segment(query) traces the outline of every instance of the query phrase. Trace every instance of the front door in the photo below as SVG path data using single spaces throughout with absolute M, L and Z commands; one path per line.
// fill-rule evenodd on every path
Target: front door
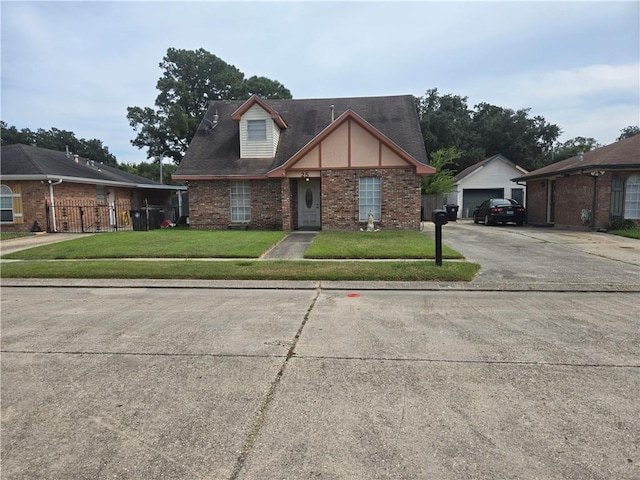
M 321 226 L 320 193 L 320 180 L 316 179 L 309 179 L 309 181 L 301 180 L 298 183 L 298 228 L 302 230 L 319 230 Z

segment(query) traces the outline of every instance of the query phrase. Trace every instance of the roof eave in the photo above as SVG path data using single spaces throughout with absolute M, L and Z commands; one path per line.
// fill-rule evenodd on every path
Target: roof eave
M 72 177 L 62 175 L 40 174 L 36 174 L 26 175 L 19 174 L 15 175 L 0 175 L 0 179 L 7 181 L 42 181 L 46 182 L 51 181 L 61 181 L 64 183 L 74 183 L 96 185 L 101 185 L 126 188 L 155 189 L 162 190 L 168 189 L 175 190 L 176 188 L 186 190 L 188 187 L 181 186 L 158 184 L 146 184 L 130 182 L 124 182 L 96 179 L 90 178 Z
M 520 177 L 516 177 L 510 180 L 515 182 L 519 181 L 520 182 L 545 178 L 554 177 L 579 173 L 579 174 L 596 170 L 612 171 L 629 170 L 633 170 L 640 169 L 640 163 L 635 164 L 598 164 L 582 165 L 570 168 L 561 169 L 532 175 L 525 175 Z

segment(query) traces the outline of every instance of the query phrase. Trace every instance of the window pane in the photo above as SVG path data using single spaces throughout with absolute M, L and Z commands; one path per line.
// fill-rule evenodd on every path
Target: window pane
M 381 221 L 381 200 L 380 187 L 381 185 L 379 177 L 361 177 L 359 181 L 359 220 L 363 222 L 368 220 L 369 211 L 373 213 L 374 221 Z
M 624 218 L 629 219 L 640 219 L 640 175 L 632 175 L 626 180 L 624 213 Z
M 12 223 L 14 221 L 13 214 L 13 197 L 11 188 L 5 185 L 0 185 L 0 221 Z
M 238 181 L 236 182 L 231 182 L 230 188 L 231 194 L 231 221 L 235 223 L 248 223 L 250 220 L 250 186 L 249 182 L 242 182 Z
M 248 120 L 247 124 L 248 132 L 248 141 L 266 141 L 266 120 Z
M 12 210 L 6 210 L 2 209 L 1 211 L 0 209 L 0 221 L 3 222 L 13 222 L 13 215 Z

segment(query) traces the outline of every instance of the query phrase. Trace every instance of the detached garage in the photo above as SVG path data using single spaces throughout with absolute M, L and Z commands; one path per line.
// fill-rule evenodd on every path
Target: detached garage
M 497 154 L 465 169 L 456 176 L 456 191 L 448 196 L 448 203 L 454 203 L 462 207 L 458 209 L 458 218 L 471 218 L 476 207 L 486 200 L 492 198 L 512 198 L 524 204 L 525 198 L 525 187 L 511 181 L 513 177 L 529 173 L 524 169 L 518 166 L 502 155 Z

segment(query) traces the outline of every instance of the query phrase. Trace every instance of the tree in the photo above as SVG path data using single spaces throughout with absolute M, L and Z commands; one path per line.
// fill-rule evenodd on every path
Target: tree
M 575 137 L 568 140 L 561 144 L 557 144 L 554 148 L 551 164 L 577 155 L 580 152 L 585 153 L 601 146 L 593 137 Z
M 449 147 L 437 151 L 432 154 L 430 160 L 430 165 L 436 169 L 436 174 L 423 178 L 422 183 L 422 192 L 429 195 L 434 194 L 446 194 L 454 191 L 455 177 L 455 172 L 446 166 L 455 165 L 462 153 L 454 147 Z
M 147 158 L 158 158 L 166 151 L 175 164 L 179 164 L 190 142 L 193 137 L 210 101 L 223 100 L 248 99 L 253 93 L 265 98 L 291 98 L 291 93 L 280 83 L 267 78 L 254 76 L 246 80 L 241 71 L 214 55 L 201 48 L 195 51 L 169 48 L 160 65 L 164 72 L 156 86 L 159 93 L 155 101 L 155 109 L 148 107 L 127 107 L 127 117 L 131 126 L 138 133 L 131 143 L 140 148 L 147 147 Z
M 628 126 L 621 130 L 621 133 L 617 140 L 618 141 L 634 136 L 640 133 L 640 127 L 638 126 Z
M 157 182 L 159 181 L 159 163 L 155 162 L 150 163 L 148 162 L 141 162 L 137 164 L 131 163 L 124 163 L 119 165 L 119 168 L 129 173 L 153 180 Z M 177 168 L 175 164 L 170 164 L 164 163 L 163 166 L 162 179 L 162 183 L 168 185 L 181 185 L 183 182 L 178 182 L 171 179 L 171 176 Z
M 54 127 L 49 130 L 39 129 L 35 132 L 27 128 L 19 130 L 14 126 L 8 127 L 5 122 L 0 122 L 2 145 L 19 144 L 35 145 L 39 147 L 64 152 L 68 148 L 70 152 L 106 165 L 117 167 L 117 160 L 115 156 L 109 152 L 108 148 L 103 145 L 102 141 L 95 139 L 88 140 L 83 138 L 78 139 L 73 132 L 58 129 Z
M 548 123 L 542 116 L 529 117 L 530 108 L 516 111 L 482 102 L 471 109 L 467 106 L 467 98 L 456 95 L 440 95 L 436 89 L 429 89 L 425 97 L 417 99 L 418 113 L 428 155 L 432 157 L 433 152 L 450 147 L 455 147 L 462 153 L 456 164 L 456 173 L 492 155 L 500 153 L 524 168 L 531 170 L 550 163 L 552 146 L 561 132 L 559 127 Z

